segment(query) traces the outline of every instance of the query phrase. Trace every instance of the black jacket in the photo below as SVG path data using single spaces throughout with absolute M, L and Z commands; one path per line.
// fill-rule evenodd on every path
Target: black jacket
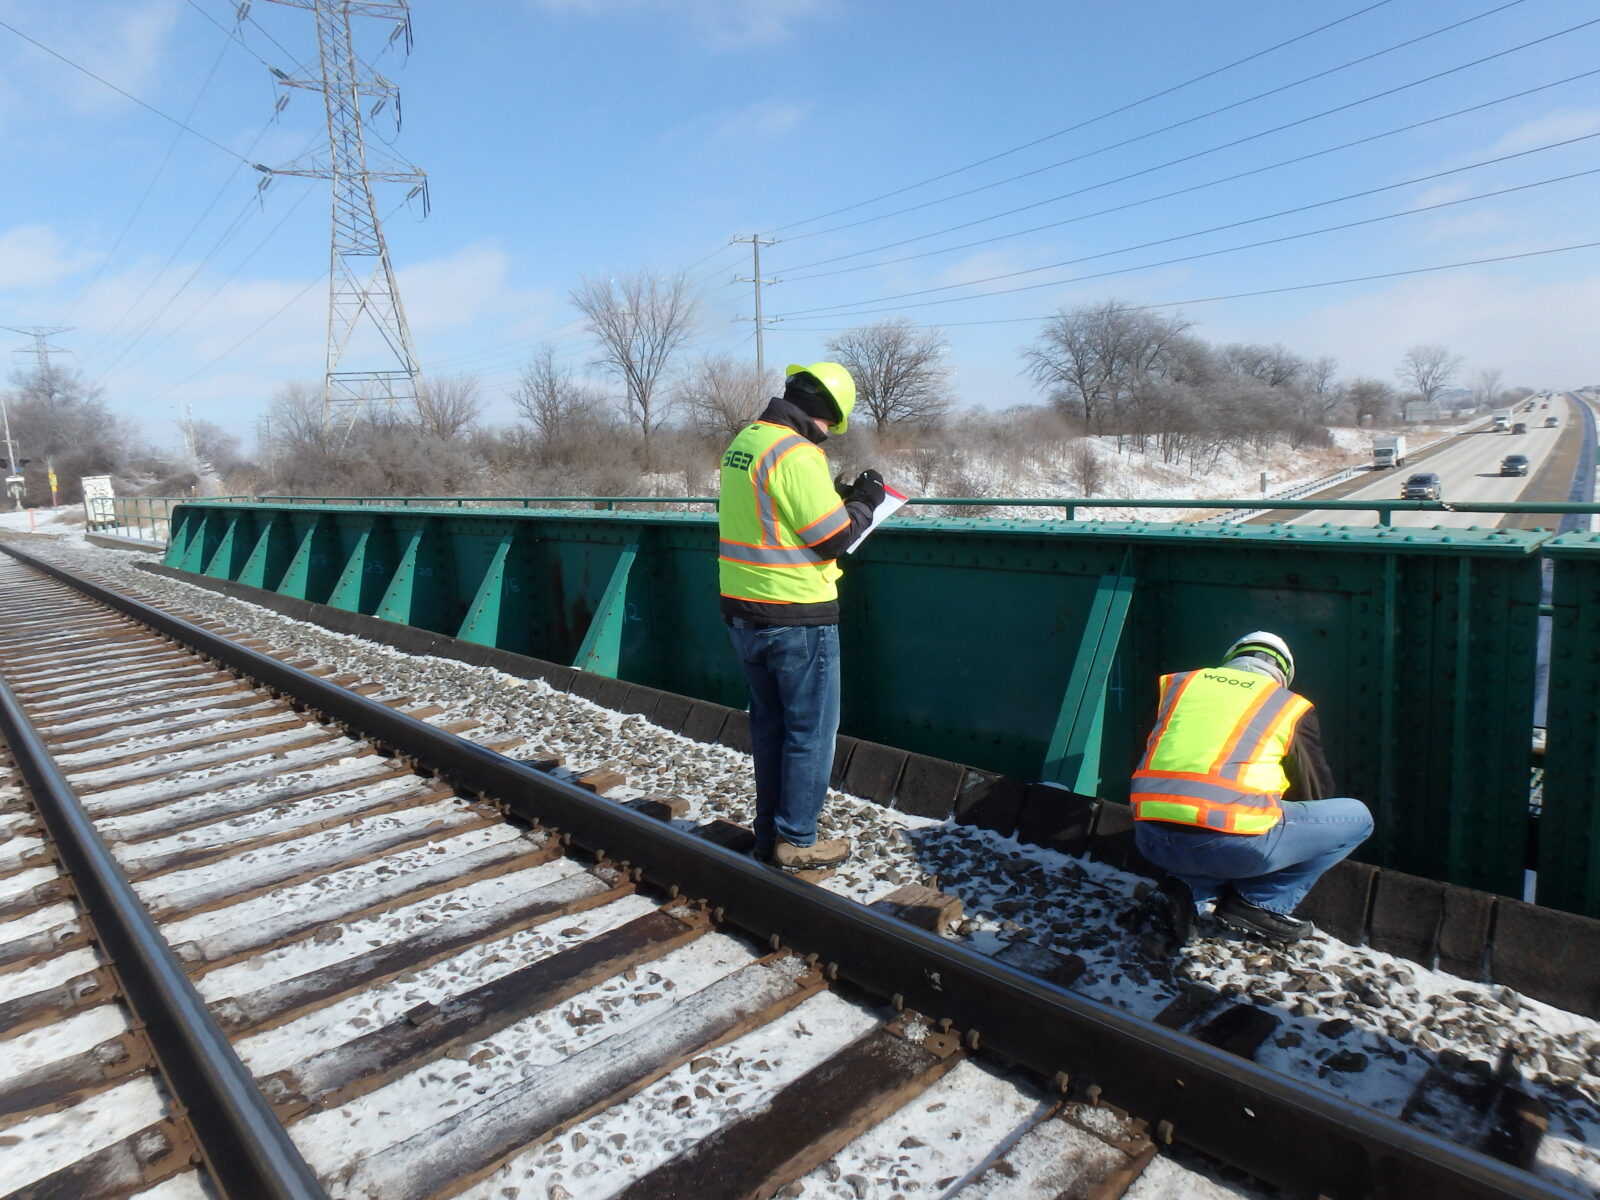
M 740 618 L 749 623 L 762 626 L 813 626 L 837 624 L 839 619 L 838 600 L 805 604 L 774 604 L 726 596 L 720 596 L 721 612 L 725 619 Z M 871 523 L 872 510 L 864 500 L 847 499 L 846 510 L 851 522 L 848 527 L 812 547 L 823 559 L 837 559 Z M 782 398 L 773 398 L 757 419 L 789 428 L 819 446 L 828 436 L 798 406 Z

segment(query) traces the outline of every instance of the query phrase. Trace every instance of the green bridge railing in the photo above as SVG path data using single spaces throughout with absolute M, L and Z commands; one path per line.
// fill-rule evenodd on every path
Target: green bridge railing
M 1056 511 L 1062 520 L 1077 520 L 1079 510 L 1150 509 L 1158 510 L 1296 512 L 1329 510 L 1375 512 L 1380 525 L 1390 525 L 1395 512 L 1460 512 L 1490 515 L 1525 514 L 1580 514 L 1600 512 L 1600 504 L 1570 502 L 1458 502 L 1391 500 L 1275 500 L 1265 496 L 1257 498 L 1122 499 L 1112 498 L 966 497 L 913 497 L 906 502 L 913 511 L 921 507 L 985 509 L 1043 508 Z M 559 506 L 602 512 L 622 511 L 627 507 L 672 511 L 718 504 L 715 496 L 663 497 L 659 496 L 427 497 L 317 496 L 274 496 L 258 498 L 264 504 L 355 507 L 533 511 Z
M 1078 792 L 1122 799 L 1161 674 L 1211 662 L 1234 636 L 1257 627 L 1280 631 L 1297 649 L 1300 689 L 1317 703 L 1340 790 L 1371 802 L 1379 828 L 1364 857 L 1421 875 L 1520 897 L 1526 868 L 1537 861 L 1541 902 L 1600 913 L 1600 736 L 1595 729 L 1600 673 L 1600 537 L 1524 530 L 935 519 L 891 521 L 844 564 L 841 631 L 845 660 L 843 732 L 1018 777 L 1058 781 Z M 496 508 L 284 498 L 252 504 L 186 504 L 174 511 L 166 564 L 740 708 L 745 686 L 718 613 L 715 518 L 708 513 Z M 1527 809 L 1542 573 L 1548 561 L 1557 578 L 1541 837 L 1534 847 Z M 1597 505 L 1478 505 L 1485 511 L 1597 511 Z M 1158 506 L 1211 508 L 1239 502 L 1196 500 Z M 662 503 L 618 496 L 597 503 Z

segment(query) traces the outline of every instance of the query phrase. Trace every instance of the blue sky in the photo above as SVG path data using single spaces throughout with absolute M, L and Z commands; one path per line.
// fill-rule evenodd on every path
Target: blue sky
M 590 357 L 565 296 L 581 275 L 690 267 L 704 304 L 694 349 L 753 356 L 749 251 L 728 239 L 758 232 L 781 239 L 765 255 L 768 363 L 817 359 L 830 332 L 897 314 L 946 329 L 959 402 L 994 408 L 1038 398 L 1019 370 L 1019 351 L 1057 307 L 1112 297 L 1181 308 L 1207 339 L 1272 341 L 1386 379 L 1409 344 L 1434 341 L 1530 387 L 1599 382 L 1600 247 L 1509 259 L 1599 239 L 1600 115 L 1600 73 L 1599 35 L 1600 9 L 1581 0 L 1343 0 L 1339 3 L 1149 0 L 1113 5 L 1063 0 L 413 0 L 414 52 L 384 49 L 385 24 L 358 20 L 360 50 L 402 90 L 403 129 L 379 115 L 369 141 L 428 172 L 433 212 L 422 221 L 393 186 L 378 193 L 419 356 L 428 372 L 478 374 L 493 418 L 510 419 L 503 393 L 542 340 L 580 369 Z M 205 136 L 189 134 L 0 27 L 0 129 L 9 153 L 0 203 L 0 325 L 74 325 L 55 342 L 158 442 L 174 440 L 176 404 L 247 435 L 277 387 L 323 371 L 329 207 L 326 183 L 279 175 L 258 197 L 256 164 L 285 166 L 326 133 L 319 94 L 297 90 L 277 120 L 271 65 L 292 74 L 317 51 L 309 12 L 260 0 L 237 27 L 233 0 L 0 0 L 0 20 Z M 1252 296 L 1259 292 L 1485 259 L 1478 266 Z

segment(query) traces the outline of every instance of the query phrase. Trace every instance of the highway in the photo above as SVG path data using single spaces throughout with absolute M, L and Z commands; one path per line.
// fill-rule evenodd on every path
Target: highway
M 1514 411 L 1512 421 L 1527 424 L 1527 434 L 1477 431 L 1458 435 L 1419 460 L 1414 448 L 1405 468 L 1373 472 L 1370 481 L 1339 498 L 1353 500 L 1398 498 L 1402 484 L 1412 473 L 1431 472 L 1440 475 L 1444 503 L 1471 501 L 1488 502 L 1518 500 L 1555 450 L 1560 439 L 1578 436 L 1576 401 L 1569 394 L 1549 393 L 1550 409 L 1539 408 L 1545 397 L 1537 397 L 1532 412 Z M 1428 511 L 1394 512 L 1391 523 L 1396 526 L 1431 527 L 1435 526 L 1484 527 L 1499 524 L 1495 514 Z M 1377 512 L 1310 510 L 1284 521 L 1293 524 L 1375 525 L 1379 522 Z M 1499 472 L 1502 458 L 1513 453 L 1525 454 L 1530 461 L 1528 476 L 1502 476 Z M 1558 428 L 1544 428 L 1544 420 L 1553 414 L 1561 421 Z M 1565 480 L 1560 498 L 1565 498 Z

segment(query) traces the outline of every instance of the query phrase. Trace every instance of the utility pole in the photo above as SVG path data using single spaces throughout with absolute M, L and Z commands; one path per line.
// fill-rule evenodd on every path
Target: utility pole
M 318 78 L 298 78 L 276 71 L 282 86 L 322 92 L 329 136 L 327 152 L 267 173 L 331 180 L 332 200 L 329 309 L 322 427 L 326 433 L 334 406 L 350 406 L 352 423 L 363 405 L 381 401 L 388 407 L 415 402 L 420 384 L 420 370 L 372 191 L 373 182 L 411 184 L 407 199 L 420 197 L 427 213 L 427 178 L 418 168 L 368 151 L 364 135 L 363 106 L 370 117 L 391 106 L 399 132 L 399 88 L 362 62 L 353 48 L 351 15 L 377 18 L 395 23 L 389 41 L 403 38 L 408 52 L 412 40 L 407 0 L 272 0 L 315 13 L 321 70 Z M 370 339 L 360 350 L 374 366 L 358 370 L 342 369 L 342 359 L 363 322 Z
M 5 470 L 4 477 L 7 491 L 13 501 L 14 510 L 20 511 L 22 507 L 21 501 L 23 477 L 16 451 L 16 445 L 11 435 L 8 409 L 5 402 L 4 394 L 0 392 L 0 422 L 3 422 L 5 450 Z
M 764 318 L 762 312 L 762 286 L 778 282 L 777 278 L 770 279 L 762 278 L 760 264 L 760 250 L 763 245 L 774 245 L 777 239 L 763 239 L 754 234 L 748 237 L 734 237 L 732 242 L 747 242 L 751 244 L 753 256 L 753 273 L 751 277 L 735 277 L 733 282 L 752 282 L 754 292 L 754 315 L 757 371 L 761 384 L 765 387 L 764 350 L 764 325 L 773 319 Z
M 188 456 L 192 459 L 197 459 L 198 455 L 194 430 L 191 405 L 187 402 L 183 402 L 181 406 L 182 417 L 180 423 L 180 429 L 183 435 L 185 446 Z
M 38 384 L 45 391 L 47 399 L 53 399 L 55 392 L 51 355 L 71 353 L 49 344 L 49 338 L 70 331 L 75 327 L 10 326 L 1 328 L 32 338 L 34 346 L 12 350 L 14 355 L 32 354 L 35 358 Z M 21 511 L 25 483 L 16 442 L 12 439 L 8 408 L 0 395 L 0 424 L 3 424 L 6 468 L 5 481 L 7 491 L 13 500 L 14 510 Z M 53 467 L 49 474 L 54 479 Z
M 269 487 L 276 487 L 275 449 L 272 437 L 272 419 L 270 413 L 262 417 L 257 432 L 258 448 L 265 453 Z

